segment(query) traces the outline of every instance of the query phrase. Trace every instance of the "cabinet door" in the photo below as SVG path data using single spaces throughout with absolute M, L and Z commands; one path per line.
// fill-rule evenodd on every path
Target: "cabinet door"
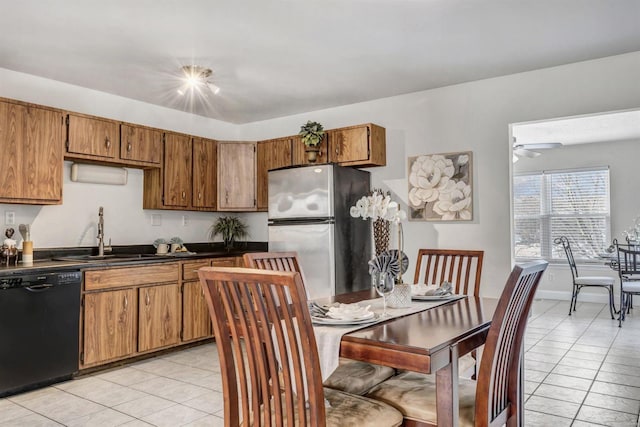
M 51 110 L 11 103 L 0 102 L 0 165 L 0 201 L 40 204 L 52 204 L 61 202 L 62 194 L 62 142 L 64 125 L 62 113 Z
M 268 170 L 289 166 L 292 164 L 292 138 L 284 138 L 266 141 L 261 141 L 257 143 L 257 209 L 260 211 L 266 211 L 268 207 Z
M 135 350 L 135 319 L 136 307 L 135 292 L 132 288 L 123 290 L 89 293 L 84 295 L 83 324 L 83 356 L 80 362 L 86 366 L 117 359 L 133 354 Z
M 318 147 L 320 151 L 318 152 L 317 156 L 317 160 L 314 162 L 310 162 L 308 159 L 308 155 L 306 152 L 306 147 L 302 141 L 301 136 L 295 136 L 292 138 L 293 152 L 293 158 L 292 165 L 306 165 L 320 163 L 328 163 L 327 148 L 327 135 L 326 133 L 323 140 Z
M 212 328 L 211 321 L 206 300 L 202 286 L 199 281 L 183 282 L 183 304 L 182 341 L 188 341 L 203 338 L 211 335 Z
M 362 125 L 362 127 L 339 129 L 328 132 L 329 146 L 329 156 L 332 162 L 340 163 L 347 162 L 368 160 L 369 152 L 368 127 Z
M 382 166 L 386 166 L 386 132 L 384 128 L 373 124 L 367 124 L 355 126 L 328 131 L 329 160 L 344 166 L 358 166 L 363 167 Z
M 191 159 L 191 140 L 189 136 L 168 133 L 165 135 L 164 154 L 164 205 L 168 206 L 189 207 L 191 195 L 191 172 L 192 168 Z
M 194 138 L 193 143 L 193 182 L 192 201 L 193 207 L 216 209 L 217 196 L 217 185 L 216 181 L 217 177 L 217 141 L 201 138 Z
M 162 139 L 163 133 L 159 130 L 131 125 L 121 124 L 120 151 L 120 158 L 123 159 L 143 162 L 160 166 L 162 158 Z
M 218 211 L 254 211 L 256 207 L 256 159 L 255 154 L 256 144 L 252 142 L 218 142 Z
M 173 345 L 179 343 L 180 319 L 180 291 L 179 286 L 176 282 L 175 284 L 159 285 L 141 288 L 139 290 L 138 329 L 138 351 L 143 352 Z
M 96 118 L 69 114 L 68 119 L 68 130 L 67 153 L 88 155 L 108 159 L 115 159 L 118 153 L 117 145 L 118 139 L 118 126 L 117 122 Z

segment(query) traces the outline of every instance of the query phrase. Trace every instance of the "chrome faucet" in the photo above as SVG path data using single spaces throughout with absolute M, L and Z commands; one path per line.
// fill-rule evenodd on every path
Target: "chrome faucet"
M 111 239 L 109 239 L 109 245 L 105 246 L 104 243 L 104 215 L 103 208 L 101 205 L 99 208 L 98 232 L 97 238 L 98 240 L 98 256 L 104 256 L 105 250 L 109 252 L 111 251 Z

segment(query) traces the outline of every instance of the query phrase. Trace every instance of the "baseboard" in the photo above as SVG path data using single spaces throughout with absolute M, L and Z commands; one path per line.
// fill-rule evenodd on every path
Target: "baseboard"
M 583 288 L 578 297 L 579 302 L 601 303 L 608 304 L 609 299 L 607 290 L 603 288 L 601 293 L 589 293 Z M 535 297 L 537 299 L 543 299 L 554 300 L 571 301 L 571 292 L 554 291 L 546 290 L 537 290 Z M 614 301 L 619 297 L 614 294 Z

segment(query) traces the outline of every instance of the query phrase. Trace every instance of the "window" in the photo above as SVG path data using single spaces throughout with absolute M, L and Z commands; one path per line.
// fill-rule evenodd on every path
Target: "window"
M 535 258 L 541 258 L 549 260 L 565 260 L 565 254 L 560 245 L 554 245 L 553 240 L 563 234 L 569 238 L 575 259 L 595 259 L 610 243 L 610 211 L 609 172 L 608 168 L 589 169 L 538 172 L 514 175 L 514 238 L 515 258 L 519 260 Z

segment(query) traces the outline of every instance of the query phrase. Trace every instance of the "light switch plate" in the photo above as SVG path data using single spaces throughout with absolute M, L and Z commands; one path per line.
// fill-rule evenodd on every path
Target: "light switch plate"
M 187 226 L 188 224 L 188 217 L 186 215 L 182 215 L 182 226 Z
M 162 224 L 162 218 L 161 214 L 151 214 L 151 225 L 154 226 L 161 226 Z
M 13 211 L 5 211 L 5 225 L 15 225 L 15 212 Z

